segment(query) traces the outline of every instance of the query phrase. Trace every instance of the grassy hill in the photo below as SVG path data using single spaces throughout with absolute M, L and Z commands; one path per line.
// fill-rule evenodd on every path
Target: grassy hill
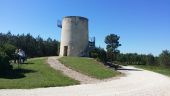
M 63 86 L 78 84 L 79 84 L 79 81 L 74 80 L 64 75 L 59 71 L 57 71 L 52 68 L 47 64 L 46 63 L 46 59 L 48 58 L 32 58 L 34 59 L 30 59 L 24 64 L 20 65 L 20 69 L 19 70 L 17 64 L 13 64 L 14 68 L 14 70 L 9 73 L 1 75 L 0 76 L 0 89 L 4 89 L 23 88 L 33 88 L 46 87 Z
M 14 69 L 8 73 L 4 74 L 0 74 L 0 89 L 24 89 L 33 88 L 48 87 L 63 86 L 79 84 L 79 81 L 74 80 L 64 75 L 62 72 L 58 71 L 57 71 L 52 68 L 47 64 L 46 63 L 47 58 L 45 57 L 40 57 L 42 58 L 37 58 L 29 59 L 25 64 L 21 64 L 18 68 L 18 64 L 12 64 Z M 116 76 L 116 75 L 121 74 L 118 72 L 108 68 L 102 64 L 93 59 L 80 57 L 62 57 L 64 58 L 60 58 L 60 61 L 67 66 L 77 71 L 95 78 L 102 79 L 103 79 Z
M 63 57 L 58 60 L 66 66 L 72 69 L 82 73 L 90 76 L 95 78 L 102 79 L 103 79 L 116 76 L 117 75 L 121 73 L 118 72 L 108 68 L 99 62 L 98 62 L 95 60 L 90 58 L 80 57 Z

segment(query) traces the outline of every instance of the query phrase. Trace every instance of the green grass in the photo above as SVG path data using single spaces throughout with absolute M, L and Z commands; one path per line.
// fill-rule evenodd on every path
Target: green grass
M 72 69 L 82 73 L 90 76 L 95 78 L 102 79 L 103 79 L 116 76 L 117 75 L 121 73 L 118 72 L 113 70 L 106 67 L 102 64 L 98 62 L 93 59 L 82 57 L 63 57 L 58 60 L 66 66 Z
M 152 71 L 165 75 L 170 76 L 170 68 L 161 66 L 151 66 L 147 65 L 149 66 L 145 65 L 135 65 L 135 67 L 144 69 Z
M 45 64 L 46 62 L 46 58 L 41 58 L 37 59 L 31 59 L 27 61 L 27 64 L 22 64 L 19 70 L 17 64 L 13 65 L 14 66 L 14 70 L 9 73 L 8 73 L 5 75 L 1 75 L 0 78 L 0 89 L 11 89 L 15 88 L 20 89 L 25 88 L 23 89 L 31 88 L 48 87 L 61 86 L 65 86 L 70 85 L 79 84 L 79 82 L 63 75 L 60 71 L 57 71 L 53 69 L 47 64 Z

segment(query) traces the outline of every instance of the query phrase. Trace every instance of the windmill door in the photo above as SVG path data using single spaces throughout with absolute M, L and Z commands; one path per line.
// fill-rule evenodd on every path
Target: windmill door
M 68 46 L 64 46 L 64 54 L 62 55 L 67 56 L 68 52 Z

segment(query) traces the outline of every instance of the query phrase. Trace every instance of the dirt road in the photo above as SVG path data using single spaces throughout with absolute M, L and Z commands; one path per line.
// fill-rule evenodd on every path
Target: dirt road
M 133 67 L 129 66 L 124 68 L 126 69 L 121 71 L 127 74 L 125 77 L 121 77 L 120 79 L 115 79 L 108 81 L 101 82 L 90 84 L 84 84 L 71 86 L 63 87 L 53 87 L 47 88 L 27 89 L 4 89 L 0 90 L 0 96 L 170 96 L 170 78 L 160 74 L 149 71 L 143 70 L 139 70 Z

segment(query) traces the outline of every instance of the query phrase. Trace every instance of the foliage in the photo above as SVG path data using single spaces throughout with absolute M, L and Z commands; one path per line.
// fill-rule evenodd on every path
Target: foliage
M 24 64 L 20 65 L 20 69 L 18 69 L 18 65 L 17 64 L 13 64 L 14 69 L 9 73 L 8 73 L 1 75 L 0 76 L 0 89 L 14 89 L 18 88 L 20 89 L 31 88 L 48 87 L 62 86 L 66 86 L 70 85 L 79 84 L 79 81 L 74 80 L 64 75 L 63 73 L 52 68 L 47 64 L 46 63 L 46 58 L 40 57 L 42 58 L 38 58 L 28 59 L 28 61 Z
M 11 60 L 13 57 L 12 53 L 13 55 L 16 49 L 17 48 L 13 45 L 7 43 L 2 46 L 3 50 L 10 58 Z
M 111 34 L 107 36 L 106 35 L 105 42 L 107 45 L 106 49 L 108 50 L 106 51 L 117 52 L 117 48 L 122 45 L 118 43 L 120 42 L 119 41 L 120 37 L 114 34 Z
M 107 61 L 106 51 L 102 48 L 98 47 L 96 47 L 92 50 L 91 50 L 89 54 L 90 54 L 90 57 L 95 58 L 100 61 L 104 63 Z
M 132 64 L 135 65 L 157 65 L 157 60 L 155 59 L 158 59 L 151 54 L 146 55 L 142 54 L 132 53 L 127 53 L 125 54 L 119 54 L 117 57 L 117 61 L 123 64 L 132 65 Z
M 157 57 L 155 57 L 151 54 L 147 54 L 149 55 L 146 55 L 145 59 L 146 57 L 145 61 L 146 59 L 146 64 L 149 65 L 157 65 L 156 58 Z
M 12 69 L 12 67 L 9 62 L 9 57 L 5 54 L 7 53 L 3 52 L 2 48 L 0 48 L 0 74 L 2 74 Z
M 165 66 L 169 66 L 170 68 L 170 52 L 167 50 L 163 50 L 159 57 L 160 64 Z
M 116 59 L 117 55 L 119 52 L 119 50 L 117 49 L 120 45 L 121 47 L 121 44 L 119 42 L 120 37 L 119 36 L 114 34 L 109 34 L 111 35 L 107 35 L 105 38 L 105 42 L 107 45 L 106 44 L 107 53 L 107 57 L 109 60 L 114 61 Z
M 44 40 L 39 36 L 35 38 L 32 35 L 28 34 L 24 35 L 26 34 L 18 35 L 13 35 L 9 32 L 6 34 L 0 33 L 0 46 L 4 46 L 4 45 L 8 48 L 4 50 L 14 50 L 13 49 L 14 47 L 19 48 L 24 50 L 28 57 L 32 57 L 47 56 L 51 56 L 58 55 L 58 52 L 59 42 L 55 40 L 53 40 L 50 38 L 49 38 L 46 40 Z M 11 55 L 11 51 L 9 52 Z M 12 45 L 14 46 L 11 46 Z M 8 52 L 7 53 L 8 55 Z
M 119 74 L 119 73 L 113 70 L 106 67 L 102 64 L 101 63 L 94 60 L 94 59 L 82 57 L 63 57 L 59 59 L 60 62 L 64 64 L 64 65 L 77 71 L 90 76 L 95 78 L 102 79 L 103 79 L 115 76 Z

